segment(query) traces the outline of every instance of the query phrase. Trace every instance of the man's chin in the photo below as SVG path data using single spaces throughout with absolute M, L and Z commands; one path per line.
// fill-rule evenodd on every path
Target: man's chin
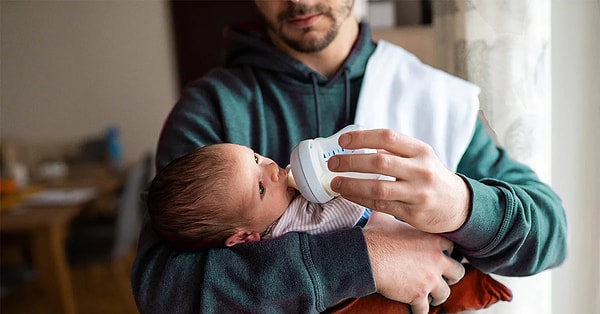
M 329 25 L 320 27 L 316 26 L 302 28 L 296 28 L 290 27 L 283 30 L 280 37 L 285 44 L 294 50 L 303 53 L 313 53 L 322 51 L 331 43 L 335 35 L 332 35 L 331 26 Z
M 316 53 L 321 51 L 325 49 L 329 44 L 329 42 L 324 42 L 323 38 L 306 38 L 307 36 L 301 40 L 291 41 L 285 41 L 288 46 L 294 50 L 303 53 Z

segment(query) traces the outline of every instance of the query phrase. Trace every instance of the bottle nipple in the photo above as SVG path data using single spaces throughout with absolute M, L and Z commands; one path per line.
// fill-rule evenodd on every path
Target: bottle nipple
M 287 173 L 287 180 L 288 186 L 294 188 L 294 189 L 298 189 L 296 182 L 293 176 L 293 174 L 291 170 L 291 168 L 289 165 L 286 167 Z

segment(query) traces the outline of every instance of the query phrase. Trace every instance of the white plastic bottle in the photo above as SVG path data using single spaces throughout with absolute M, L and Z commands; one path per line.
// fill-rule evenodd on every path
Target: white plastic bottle
M 352 124 L 346 127 L 329 137 L 303 140 L 292 150 L 288 172 L 288 179 L 289 185 L 299 190 L 302 195 L 309 201 L 319 203 L 324 203 L 339 195 L 339 194 L 331 190 L 330 183 L 335 176 L 342 176 L 366 179 L 394 180 L 396 179 L 384 175 L 368 173 L 346 172 L 330 172 L 327 166 L 328 161 L 333 155 L 348 154 L 358 154 L 373 153 L 376 151 L 371 149 L 347 150 L 338 145 L 339 136 L 346 132 L 361 129 L 359 125 Z

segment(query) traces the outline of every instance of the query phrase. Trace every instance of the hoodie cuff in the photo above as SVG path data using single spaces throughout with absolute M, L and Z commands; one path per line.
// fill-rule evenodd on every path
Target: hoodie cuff
M 315 282 L 315 292 L 317 296 L 317 307 L 322 311 L 329 307 L 333 306 L 346 299 L 365 296 L 376 292 L 375 281 L 372 272 L 367 247 L 362 230 L 358 227 L 341 231 L 306 237 L 311 258 L 312 266 L 308 266 L 309 272 L 311 268 L 315 271 L 312 276 Z M 322 237 L 326 237 L 326 241 L 323 241 Z
M 485 185 L 484 183 L 460 175 L 469 187 L 471 194 L 471 207 L 470 214 L 466 222 L 456 231 L 442 234 L 443 236 L 452 241 L 461 248 L 461 251 L 471 256 L 479 256 L 485 254 L 488 248 L 497 237 L 502 227 L 505 216 L 504 210 L 506 201 L 503 193 L 498 189 L 494 187 Z

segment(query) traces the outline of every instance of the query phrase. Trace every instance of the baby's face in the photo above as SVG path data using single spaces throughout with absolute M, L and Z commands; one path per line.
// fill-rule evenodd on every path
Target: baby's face
M 227 159 L 232 161 L 235 178 L 233 178 L 230 191 L 230 195 L 236 203 L 241 204 L 244 211 L 243 215 L 250 220 L 255 232 L 262 232 L 270 225 L 279 218 L 288 206 L 295 195 L 296 190 L 288 186 L 287 173 L 284 169 L 280 167 L 272 160 L 256 153 L 247 147 L 234 144 L 227 144 L 224 148 L 227 155 Z

